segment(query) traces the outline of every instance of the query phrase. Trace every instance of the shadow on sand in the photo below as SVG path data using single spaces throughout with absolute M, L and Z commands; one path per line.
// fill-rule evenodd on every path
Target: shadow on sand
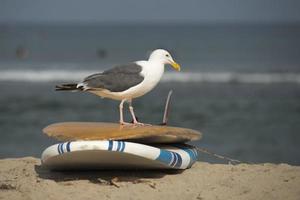
M 78 180 L 87 180 L 93 183 L 102 184 L 110 184 L 114 185 L 113 182 L 131 182 L 136 183 L 147 182 L 147 179 L 158 179 L 163 177 L 166 175 L 173 175 L 180 174 L 185 170 L 79 170 L 57 171 L 53 171 L 45 168 L 40 165 L 35 165 L 35 170 L 39 178 L 44 179 L 48 179 L 53 180 L 57 182 L 69 181 Z

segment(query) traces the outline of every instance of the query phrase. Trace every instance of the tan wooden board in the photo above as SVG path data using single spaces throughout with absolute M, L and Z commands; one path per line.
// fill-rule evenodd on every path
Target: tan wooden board
M 123 126 L 116 123 L 92 122 L 64 122 L 52 124 L 43 129 L 43 132 L 49 136 L 56 139 L 60 141 L 92 140 L 120 140 L 137 142 L 144 143 L 180 143 L 197 140 L 201 139 L 202 134 L 195 130 L 185 128 L 166 126 L 159 126 L 155 125 L 149 126 L 135 126 L 129 125 Z

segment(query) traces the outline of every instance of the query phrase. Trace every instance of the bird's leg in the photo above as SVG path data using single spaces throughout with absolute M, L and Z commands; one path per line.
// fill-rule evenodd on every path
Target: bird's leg
M 124 122 L 123 115 L 123 105 L 126 100 L 124 100 L 126 99 L 122 100 L 119 106 L 120 118 L 120 124 L 123 125 L 128 125 L 129 123 Z
M 133 124 L 136 125 L 145 125 L 142 123 L 138 122 L 134 113 L 134 110 L 132 104 L 132 100 L 130 100 L 128 101 L 129 105 L 129 109 L 133 119 Z

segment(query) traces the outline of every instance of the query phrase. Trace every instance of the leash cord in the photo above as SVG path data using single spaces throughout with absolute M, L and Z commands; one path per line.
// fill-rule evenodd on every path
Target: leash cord
M 211 152 L 206 149 L 198 147 L 195 148 L 199 151 L 197 152 L 200 152 L 205 153 L 211 156 L 215 157 L 219 159 L 228 161 L 229 164 L 236 164 L 245 163 L 250 164 L 252 163 L 244 162 L 243 162 L 239 160 L 230 158 L 226 156 L 224 156 Z

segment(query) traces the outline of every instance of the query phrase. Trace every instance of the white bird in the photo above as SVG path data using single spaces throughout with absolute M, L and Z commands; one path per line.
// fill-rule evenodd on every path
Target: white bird
M 95 94 L 102 97 L 121 101 L 119 106 L 120 118 L 120 124 L 125 125 L 130 123 L 124 122 L 123 113 L 123 106 L 124 102 L 129 102 L 129 109 L 133 119 L 133 124 L 138 125 L 143 125 L 142 123 L 138 122 L 133 109 L 132 100 L 145 94 L 152 90 L 159 82 L 164 72 L 164 68 L 165 64 L 170 64 L 175 70 L 180 71 L 180 65 L 175 62 L 168 51 L 161 49 L 156 49 L 151 54 L 147 61 L 137 61 L 132 63 L 120 65 L 114 67 L 101 73 L 94 74 L 87 77 L 81 82 L 77 84 L 72 83 L 56 86 L 56 90 L 85 91 Z

